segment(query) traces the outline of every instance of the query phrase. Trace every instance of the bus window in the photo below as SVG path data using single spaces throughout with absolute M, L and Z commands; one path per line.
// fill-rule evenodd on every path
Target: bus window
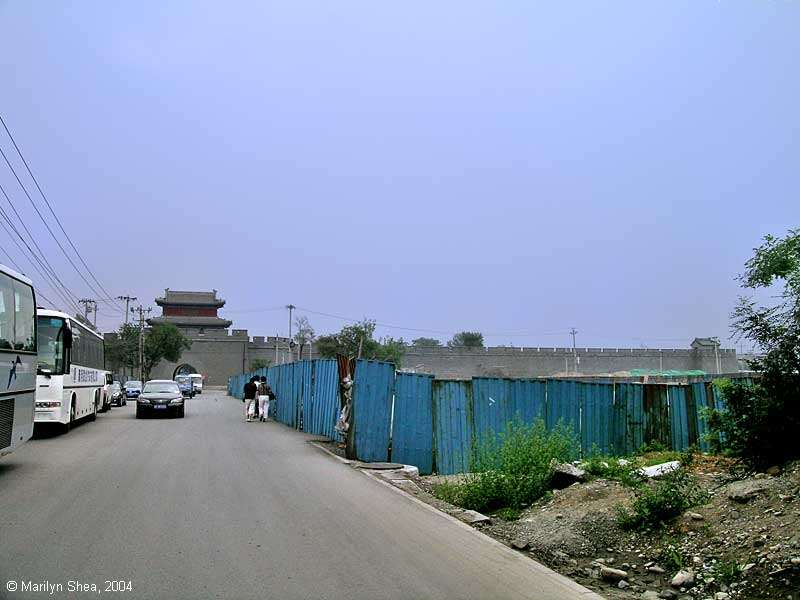
M 35 321 L 36 317 L 35 306 L 32 288 L 19 282 L 14 282 L 15 316 L 15 340 L 14 345 L 16 350 L 31 352 L 36 351 Z
M 54 375 L 63 374 L 65 370 L 65 341 L 68 336 L 67 326 L 62 318 L 41 316 L 38 320 L 38 364 L 40 369 L 45 369 Z
M 14 337 L 14 321 L 13 280 L 6 276 L 0 276 L 0 349 L 13 349 Z

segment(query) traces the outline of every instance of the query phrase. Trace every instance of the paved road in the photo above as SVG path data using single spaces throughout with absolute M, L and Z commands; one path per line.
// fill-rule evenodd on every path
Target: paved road
M 189 402 L 185 419 L 134 420 L 132 405 L 117 409 L 64 435 L 33 440 L 0 462 L 0 598 L 81 598 L 97 594 L 68 594 L 70 580 L 105 588 L 105 580 L 132 581 L 133 592 L 101 595 L 108 598 L 273 598 L 277 599 L 502 598 L 555 599 L 596 598 L 586 590 L 365 476 L 307 443 L 310 437 L 275 423 L 243 423 L 240 403 L 217 392 L 207 392 Z M 60 583 L 65 591 L 54 595 L 6 592 L 7 580 Z

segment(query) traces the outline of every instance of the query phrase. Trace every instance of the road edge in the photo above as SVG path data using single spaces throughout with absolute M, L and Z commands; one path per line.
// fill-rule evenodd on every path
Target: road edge
M 453 516 L 441 511 L 417 498 L 411 494 L 381 478 L 377 473 L 366 469 L 353 469 L 367 477 L 397 493 L 427 510 L 448 520 L 454 524 L 491 543 L 502 552 L 515 560 L 521 560 L 545 577 L 557 580 L 567 585 L 575 590 L 576 597 L 588 600 L 605 600 L 601 595 L 579 584 L 573 580 L 547 567 L 543 564 L 530 557 L 522 555 L 518 552 L 465 523 Z M 342 457 L 336 454 L 316 441 L 310 439 L 309 444 L 332 457 L 341 463 L 352 467 L 354 461 Z

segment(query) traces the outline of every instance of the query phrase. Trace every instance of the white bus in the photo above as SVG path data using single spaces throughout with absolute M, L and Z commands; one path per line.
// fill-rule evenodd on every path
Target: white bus
M 39 310 L 37 318 L 38 366 L 35 419 L 35 423 L 57 423 L 67 432 L 76 420 L 85 419 L 94 420 L 106 402 L 106 386 L 108 373 L 104 367 L 104 343 L 101 335 L 67 314 L 51 310 Z
M 29 279 L 0 264 L 0 456 L 10 453 L 32 436 L 34 421 L 34 399 L 36 380 L 36 307 L 34 289 Z

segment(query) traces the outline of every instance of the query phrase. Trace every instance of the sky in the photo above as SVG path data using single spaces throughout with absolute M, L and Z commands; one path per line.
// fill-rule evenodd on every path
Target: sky
M 461 329 L 483 331 L 488 345 L 567 346 L 574 326 L 578 346 L 686 348 L 695 336 L 720 336 L 730 348 L 730 315 L 740 291 L 736 277 L 762 238 L 800 225 L 800 3 L 789 0 L 621 2 L 281 2 L 58 2 L 0 1 L 0 113 L 88 270 L 73 252 L 1 127 L 0 144 L 62 246 L 63 254 L 5 163 L 0 160 L 0 183 L 66 287 L 76 298 L 130 295 L 149 308 L 165 289 L 216 290 L 228 303 L 220 313 L 255 335 L 286 334 L 289 302 L 321 333 L 337 331 L 351 319 L 373 318 L 379 336 L 448 338 Z M 28 262 L 5 230 L 0 229 L 0 245 L 60 308 L 65 304 Z M 102 301 L 97 323 L 105 330 L 115 330 L 123 316 L 116 305 Z

